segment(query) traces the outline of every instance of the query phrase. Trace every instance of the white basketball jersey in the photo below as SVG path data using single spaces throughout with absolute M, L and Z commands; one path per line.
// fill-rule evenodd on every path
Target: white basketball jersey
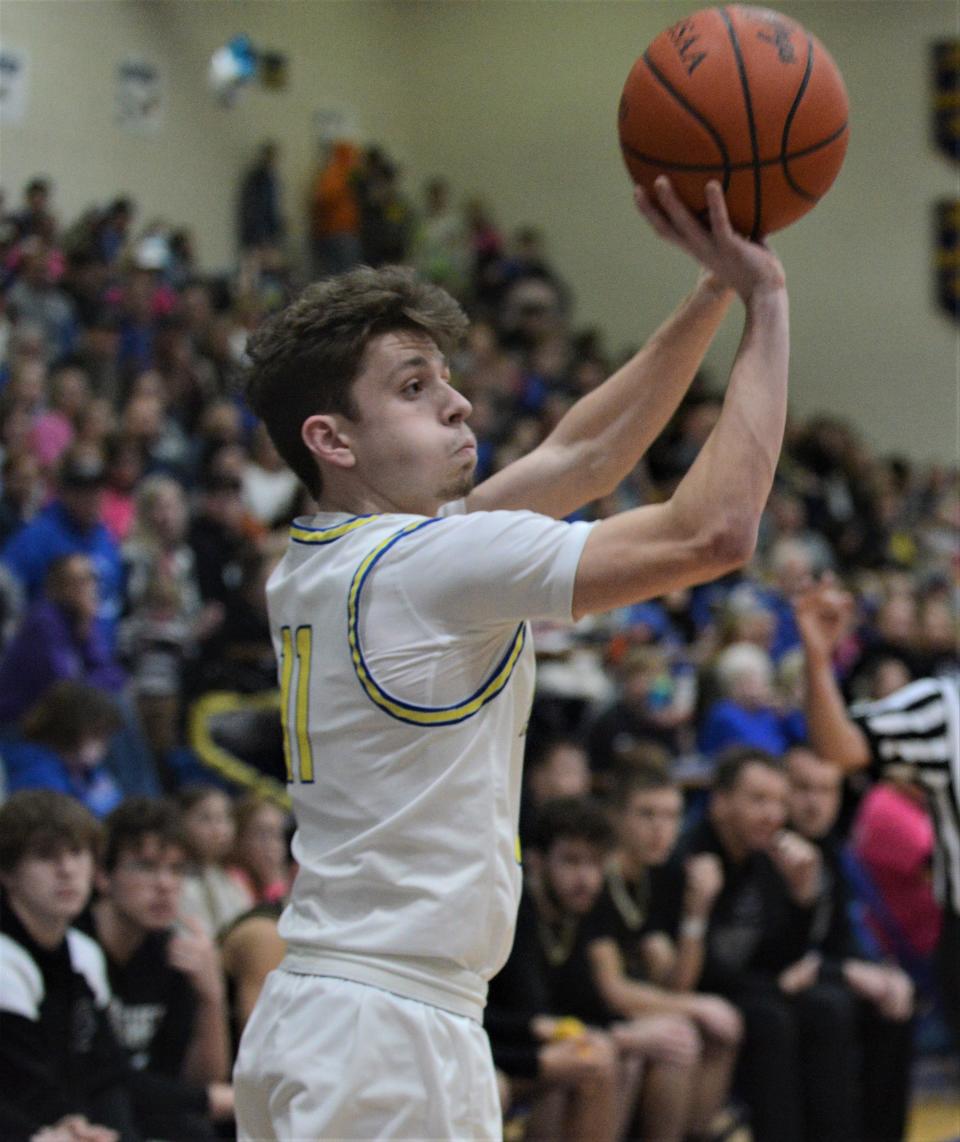
M 352 516 L 323 514 L 293 525 L 289 549 L 267 585 L 268 604 L 280 671 L 288 775 L 297 825 L 293 851 L 300 868 L 280 929 L 295 967 L 370 983 L 476 1017 L 485 999 L 486 981 L 500 968 L 510 950 L 521 882 L 516 838 L 524 741 L 533 694 L 534 662 L 527 618 L 571 619 L 574 574 L 590 525 L 561 523 L 527 512 L 491 512 L 428 517 L 403 515 Z

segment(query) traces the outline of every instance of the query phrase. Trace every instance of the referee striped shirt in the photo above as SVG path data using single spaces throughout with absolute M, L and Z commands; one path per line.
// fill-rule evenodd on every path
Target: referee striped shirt
M 860 702 L 851 707 L 850 715 L 868 736 L 874 772 L 879 772 L 890 764 L 907 767 L 928 792 L 937 838 L 934 860 L 934 882 L 938 900 L 960 916 L 960 675 L 917 680 L 878 701 Z

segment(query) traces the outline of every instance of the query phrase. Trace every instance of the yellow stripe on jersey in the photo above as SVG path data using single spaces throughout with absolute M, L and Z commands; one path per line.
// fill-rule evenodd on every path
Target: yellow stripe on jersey
M 376 519 L 376 515 L 365 515 L 351 518 L 343 523 L 326 528 L 309 528 L 293 524 L 290 529 L 290 538 L 299 543 L 313 545 L 330 543 L 348 533 L 366 525 Z
M 313 782 L 314 776 L 312 749 L 308 729 L 309 703 L 309 687 L 311 670 L 312 628 L 308 626 L 300 626 L 296 632 L 296 649 L 298 665 L 298 675 L 296 695 L 296 730 L 299 760 L 299 778 L 301 782 Z
M 294 778 L 290 744 L 289 725 L 289 704 L 294 663 L 294 658 L 292 650 L 292 634 L 289 626 L 283 626 L 281 630 L 281 674 L 280 683 L 281 705 L 281 717 L 283 741 L 283 751 L 285 762 L 287 783 L 292 782 Z
M 360 644 L 359 629 L 360 597 L 367 577 L 379 559 L 397 542 L 421 528 L 440 522 L 439 517 L 410 523 L 375 546 L 363 559 L 354 575 L 348 596 L 348 637 L 354 669 L 359 681 L 370 699 L 392 717 L 411 724 L 427 726 L 452 725 L 473 716 L 506 687 L 525 644 L 526 628 L 524 622 L 519 625 L 506 652 L 489 677 L 474 694 L 460 702 L 446 707 L 427 707 L 405 702 L 390 695 L 373 677 L 364 659 Z

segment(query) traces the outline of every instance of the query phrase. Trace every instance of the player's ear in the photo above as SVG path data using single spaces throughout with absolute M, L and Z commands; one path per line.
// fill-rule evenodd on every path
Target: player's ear
M 307 418 L 303 423 L 301 433 L 304 444 L 317 459 L 328 465 L 341 468 L 351 468 L 356 462 L 349 433 L 345 431 L 340 418 L 334 414 L 317 414 Z

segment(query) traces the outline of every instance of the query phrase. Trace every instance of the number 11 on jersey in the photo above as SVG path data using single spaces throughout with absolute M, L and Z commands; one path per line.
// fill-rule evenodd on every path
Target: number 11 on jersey
M 281 714 L 287 782 L 312 782 L 314 778 L 312 750 L 308 731 L 309 689 L 313 632 L 311 626 L 299 626 L 294 633 L 288 625 L 281 628 Z

